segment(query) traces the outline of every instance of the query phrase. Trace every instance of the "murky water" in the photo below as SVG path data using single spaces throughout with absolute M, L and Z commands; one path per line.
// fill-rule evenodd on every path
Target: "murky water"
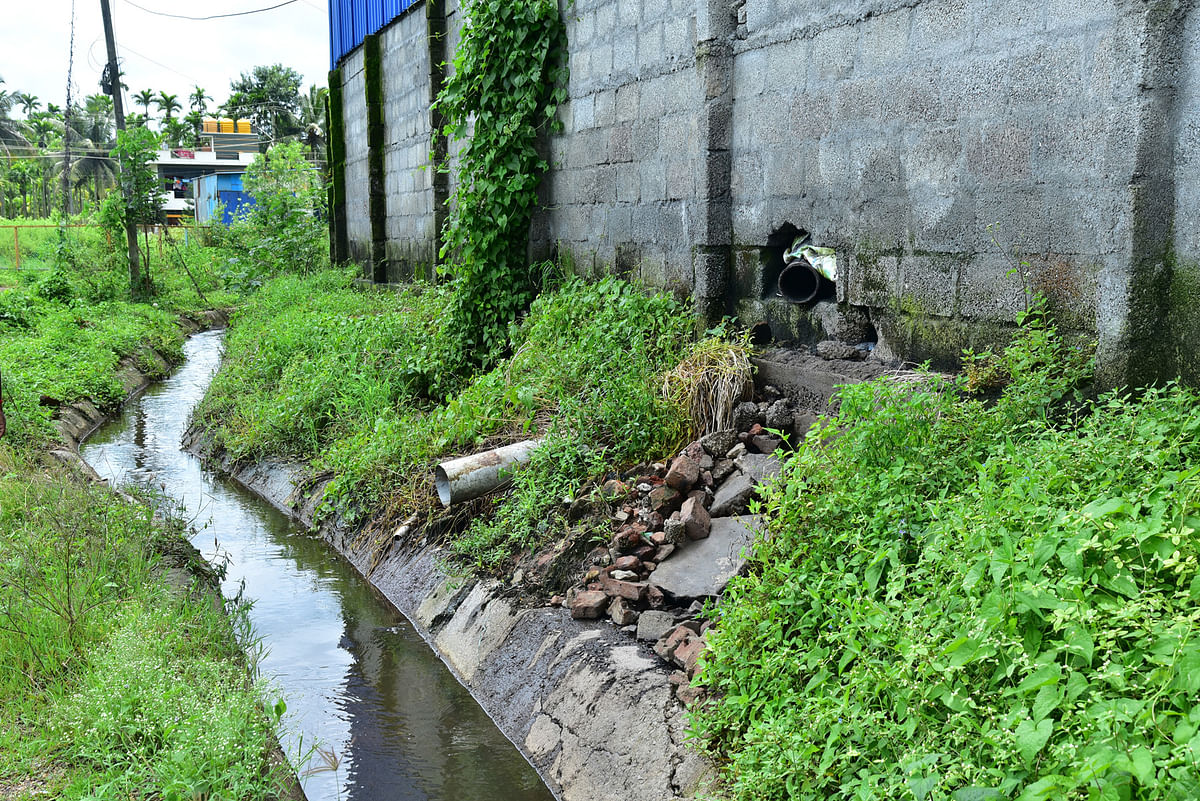
M 309 799 L 541 801 L 553 798 L 539 777 L 407 622 L 322 540 L 309 536 L 262 500 L 202 465 L 178 447 L 192 409 L 203 395 L 221 359 L 221 332 L 208 332 L 193 336 L 185 346 L 187 361 L 170 379 L 148 390 L 83 445 L 82 455 L 99 473 L 115 483 L 135 483 L 157 488 L 176 500 L 199 532 L 193 542 L 209 557 L 216 550 L 230 561 L 223 589 L 230 596 L 244 583 L 244 596 L 253 599 L 252 622 L 267 651 L 261 666 L 289 705 L 282 739 L 289 756 L 314 743 L 336 755 L 338 769 L 313 772 L 302 780 Z M 308 768 L 322 767 L 318 758 Z

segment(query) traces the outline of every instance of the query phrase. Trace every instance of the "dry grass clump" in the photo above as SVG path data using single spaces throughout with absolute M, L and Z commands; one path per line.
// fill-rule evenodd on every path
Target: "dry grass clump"
M 686 411 L 691 429 L 690 438 L 697 438 L 712 432 L 733 428 L 733 408 L 740 402 L 751 399 L 753 394 L 752 370 L 749 345 L 744 339 L 729 341 L 713 337 L 697 342 L 678 365 L 665 376 L 662 389 L 663 395 Z

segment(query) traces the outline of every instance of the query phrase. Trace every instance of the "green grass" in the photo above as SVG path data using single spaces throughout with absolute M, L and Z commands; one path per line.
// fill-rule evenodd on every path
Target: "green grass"
M 226 362 L 197 413 L 232 456 L 241 459 L 278 455 L 309 459 L 335 476 L 327 491 L 325 507 L 355 520 L 382 509 L 399 514 L 434 514 L 432 470 L 438 458 L 545 433 L 549 441 L 530 469 L 518 474 L 516 491 L 493 520 L 480 519 L 454 543 L 459 554 L 482 565 L 496 565 L 520 549 L 553 535 L 531 524 L 586 477 L 606 465 L 664 449 L 682 436 L 682 412 L 658 396 L 656 378 L 676 363 L 690 340 L 691 321 L 683 307 L 668 297 L 647 295 L 629 284 L 611 279 L 589 284 L 571 282 L 538 298 L 524 320 L 510 328 L 511 355 L 491 370 L 464 378 L 439 375 L 440 331 L 452 297 L 444 287 L 418 286 L 395 294 L 355 290 L 349 274 L 327 273 L 310 278 L 284 277 L 267 283 L 235 317 L 228 337 Z M 430 388 L 452 386 L 442 400 L 430 400 Z
M 1083 359 L 1034 318 L 1004 357 L 975 362 L 962 381 L 883 382 L 842 389 L 840 413 L 825 430 L 810 435 L 766 500 L 769 534 L 757 546 L 749 576 L 734 580 L 719 606 L 702 675 L 714 699 L 692 710 L 692 726 L 720 761 L 734 799 L 1180 799 L 1200 796 L 1200 560 L 1200 467 L 1200 396 L 1174 385 L 1132 397 L 1114 392 L 1089 403 L 1073 399 Z M 986 404 L 959 391 L 980 383 L 980 371 L 1009 381 L 1000 399 Z
M 226 613 L 204 594 L 170 595 L 155 573 L 165 551 L 179 551 L 179 529 L 153 519 L 149 507 L 125 503 L 106 490 L 82 486 L 63 473 L 46 472 L 6 445 L 0 445 L 0 789 L 19 786 L 60 799 L 195 798 L 274 798 L 286 777 L 268 767 L 272 719 L 259 708 L 257 689 L 247 681 L 246 665 Z
M 87 399 L 112 411 L 126 396 L 117 372 L 126 356 L 151 376 L 161 376 L 182 354 L 178 314 L 229 303 L 236 297 L 220 289 L 214 250 L 195 241 L 177 250 L 164 241 L 163 258 L 184 258 L 193 274 L 165 268 L 152 241 L 156 295 L 152 304 L 126 303 L 127 280 L 120 252 L 105 245 L 95 229 L 70 229 L 64 243 L 53 230 L 53 270 L 7 272 L 9 286 L 0 290 L 0 370 L 8 431 L 0 442 L 0 798 L 119 799 L 274 798 L 287 777 L 268 762 L 274 716 L 262 710 L 232 627 L 244 619 L 244 609 L 225 610 L 209 596 L 175 595 L 158 575 L 165 554 L 186 546 L 179 524 L 153 520 L 149 506 L 125 503 L 107 490 L 82 486 L 74 473 L 46 466 L 43 450 L 58 440 L 50 421 L 56 405 Z
M 153 306 L 112 301 L 94 303 L 49 301 L 37 296 L 36 292 L 12 290 L 0 293 L 0 372 L 3 376 L 4 406 L 9 428 L 6 438 L 24 447 L 44 445 L 57 436 L 50 424 L 54 406 L 42 404 L 42 397 L 60 404 L 91 397 L 101 408 L 112 408 L 124 398 L 124 391 L 116 372 L 121 358 L 141 354 L 140 364 L 154 373 L 161 371 L 146 354 L 149 347 L 171 359 L 181 358 L 182 333 L 175 323 L 176 315 Z
M 152 304 L 135 304 L 127 302 L 128 280 L 120 254 L 106 247 L 97 228 L 68 229 L 66 252 L 55 269 L 36 273 L 22 270 L 15 285 L 0 289 L 0 365 L 10 440 L 24 447 L 42 446 L 56 436 L 49 422 L 54 410 L 52 403 L 69 403 L 89 397 L 103 409 L 111 408 L 125 397 L 116 369 L 123 357 L 138 357 L 140 367 L 158 377 L 164 366 L 148 352 L 152 349 L 174 362 L 181 357 L 182 334 L 175 322 L 179 314 L 231 305 L 238 297 L 222 289 L 216 272 L 216 251 L 190 236 L 188 244 L 164 245 L 164 258 L 174 260 L 175 267 L 154 272 L 157 292 Z M 181 258 L 190 267 L 191 277 L 179 266 Z M 172 236 L 182 241 L 182 231 L 172 231 Z

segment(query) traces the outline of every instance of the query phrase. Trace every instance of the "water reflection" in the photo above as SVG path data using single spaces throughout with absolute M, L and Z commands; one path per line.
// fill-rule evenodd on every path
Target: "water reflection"
M 287 700 L 285 747 L 291 753 L 315 741 L 333 749 L 341 760 L 338 770 L 313 773 L 303 781 L 309 799 L 393 799 L 400 801 L 479 799 L 542 801 L 553 798 L 530 767 L 405 620 L 322 541 L 307 534 L 249 492 L 206 469 L 178 447 L 189 416 L 220 363 L 221 333 L 209 332 L 194 336 L 186 345 L 187 363 L 172 377 L 128 405 L 123 415 L 96 433 L 81 449 L 86 460 L 109 480 L 162 489 L 199 531 L 193 542 L 204 552 L 230 561 L 223 589 L 229 595 L 240 588 L 254 602 L 251 619 L 267 650 L 262 666 Z

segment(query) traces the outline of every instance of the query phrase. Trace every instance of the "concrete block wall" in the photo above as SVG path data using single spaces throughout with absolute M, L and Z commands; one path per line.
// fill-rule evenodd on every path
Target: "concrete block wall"
M 1130 222 L 1126 188 L 1135 158 L 1127 140 L 1135 98 L 1138 49 L 1125 40 L 1116 4 L 1099 0 L 1056 4 L 1034 0 L 928 0 L 916 3 L 865 1 L 836 3 L 750 0 L 735 45 L 733 179 L 735 248 L 754 250 L 788 222 L 842 253 L 838 300 L 875 310 L 881 334 L 895 353 L 910 358 L 939 357 L 931 327 L 960 330 L 947 344 L 952 351 L 998 323 L 1011 323 L 1025 304 L 1022 283 L 1011 271 L 1016 262 L 1026 261 L 1027 287 L 1045 292 L 1072 328 L 1095 332 L 1101 323 L 1098 302 L 1104 277 L 1126 266 Z
M 386 145 L 384 149 L 388 275 L 390 281 L 406 280 L 435 262 L 437 234 L 433 229 L 435 204 L 430 149 L 432 138 L 430 112 L 430 68 L 425 15 L 417 13 L 403 16 L 381 36 L 384 81 Z
M 531 258 L 570 254 L 578 270 L 613 270 L 697 299 L 697 310 L 735 313 L 745 322 L 768 321 L 777 338 L 815 339 L 838 334 L 847 315 L 869 321 L 887 355 L 951 366 L 960 348 L 1004 341 L 1030 290 L 1045 292 L 1062 326 L 1098 339 L 1106 381 L 1145 380 L 1184 369 L 1200 337 L 1200 278 L 1200 81 L 1200 27 L 1191 0 L 1147 4 L 1113 0 L 759 0 L 579 0 L 563 9 L 570 47 L 570 100 L 559 112 L 564 129 L 545 143 L 551 165 L 531 234 Z M 397 144 L 388 168 L 389 235 L 399 258 L 414 258 L 437 247 L 419 161 L 428 158 L 429 114 L 420 105 L 420 69 L 402 67 L 405 52 L 418 60 L 420 3 L 383 32 L 385 51 L 397 55 L 387 68 L 388 142 Z M 797 229 L 838 250 L 841 274 L 834 297 L 819 309 L 801 308 L 776 297 L 774 262 Z M 354 87 L 358 50 L 344 61 L 350 239 L 370 236 L 353 177 L 361 147 L 361 87 Z M 447 61 L 462 26 L 456 3 L 446 3 Z
M 369 214 L 369 187 L 367 157 L 367 125 L 363 51 L 360 46 L 342 62 L 345 141 L 345 175 L 347 231 L 351 260 L 361 264 L 369 264 L 371 249 L 371 230 Z
M 534 258 L 548 257 L 555 249 L 570 253 L 578 270 L 614 270 L 687 295 L 691 285 L 690 238 L 699 149 L 696 114 L 700 92 L 694 63 L 695 15 L 693 0 L 579 0 L 565 9 L 570 55 L 570 101 L 559 110 L 564 131 L 550 139 L 549 148 L 550 171 L 542 185 L 543 212 L 534 219 L 532 241 Z

